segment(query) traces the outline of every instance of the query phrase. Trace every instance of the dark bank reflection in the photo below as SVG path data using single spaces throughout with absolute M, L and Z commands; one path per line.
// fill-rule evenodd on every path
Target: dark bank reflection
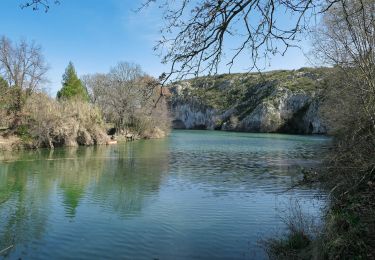
M 0 164 L 0 250 L 12 245 L 16 248 L 17 244 L 21 244 L 40 239 L 46 231 L 46 224 L 54 207 L 62 206 L 64 210 L 64 217 L 74 220 L 83 200 L 96 204 L 115 214 L 125 217 L 141 211 L 144 198 L 158 192 L 160 184 L 168 166 L 168 145 L 167 140 L 146 142 L 142 141 L 115 146 L 109 146 L 31 151 L 9 154 L 2 154 L 2 160 Z

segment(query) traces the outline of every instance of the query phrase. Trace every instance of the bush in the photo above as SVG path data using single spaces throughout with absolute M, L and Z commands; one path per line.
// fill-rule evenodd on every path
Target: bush
M 82 145 L 105 144 L 108 140 L 102 119 L 99 109 L 86 102 L 78 100 L 67 100 L 59 102 L 54 100 L 43 94 L 34 94 L 27 102 L 24 109 L 24 124 L 28 126 L 28 132 L 33 139 L 36 147 L 48 147 L 52 148 L 58 146 L 75 146 Z
M 318 227 L 313 217 L 303 212 L 301 208 L 300 202 L 296 200 L 292 200 L 286 212 L 286 216 L 283 216 L 283 221 L 286 225 L 287 229 L 285 234 L 261 241 L 261 243 L 270 259 L 311 259 L 312 242 L 318 236 Z
M 169 133 L 170 129 L 170 119 L 167 108 L 167 105 L 164 99 L 160 99 L 158 103 L 154 105 L 150 104 L 149 107 L 140 110 L 135 113 L 133 117 L 133 121 L 134 123 L 130 130 L 134 131 L 137 134 L 142 138 L 150 139 L 151 138 L 160 138 L 164 137 Z M 154 108 L 151 111 L 150 108 Z
M 356 68 L 338 69 L 329 79 L 323 109 L 324 116 L 329 124 L 334 140 L 320 177 L 323 186 L 330 190 L 330 209 L 327 213 L 326 220 L 326 226 L 322 236 L 324 241 L 321 251 L 325 252 L 326 257 L 332 259 L 350 258 L 363 259 L 373 259 L 375 255 L 375 224 L 374 220 L 375 212 L 375 188 L 373 184 L 375 180 L 375 124 L 374 81 L 363 77 L 362 72 Z

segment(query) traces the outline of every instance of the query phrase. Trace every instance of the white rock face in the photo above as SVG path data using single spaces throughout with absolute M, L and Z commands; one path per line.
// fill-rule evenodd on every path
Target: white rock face
M 184 127 L 179 127 L 177 128 L 196 129 L 214 129 L 215 124 L 215 120 L 218 116 L 216 111 L 211 109 L 202 109 L 191 104 L 178 104 L 174 109 L 173 113 L 174 117 L 174 121 L 181 122 L 183 123 Z
M 305 132 L 311 134 L 323 134 L 327 133 L 328 129 L 326 125 L 323 121 L 321 117 L 319 115 L 319 103 L 317 100 L 313 100 L 303 118 L 304 125 L 306 128 L 305 127 Z
M 327 132 L 327 129 L 319 115 L 319 99 L 315 97 L 315 93 L 307 93 L 303 91 L 292 91 L 286 88 L 279 86 L 265 85 L 256 90 L 253 96 L 249 100 L 242 104 L 238 104 L 224 111 L 217 111 L 201 103 L 194 99 L 175 102 L 172 107 L 172 111 L 175 121 L 179 123 L 179 128 L 194 129 L 218 129 L 232 131 L 261 132 L 267 133 L 274 132 L 296 133 L 303 134 L 323 134 Z M 247 114 L 240 113 L 237 108 L 239 105 L 250 108 Z M 178 87 L 178 93 L 189 88 L 189 86 Z

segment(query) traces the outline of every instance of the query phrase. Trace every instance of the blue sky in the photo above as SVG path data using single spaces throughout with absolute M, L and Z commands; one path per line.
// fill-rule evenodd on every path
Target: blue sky
M 73 62 L 79 76 L 87 73 L 106 72 L 119 61 L 127 61 L 139 64 L 145 72 L 157 78 L 163 71 L 168 71 L 168 66 L 160 64 L 160 59 L 152 49 L 160 35 L 159 30 L 163 23 L 160 12 L 156 6 L 139 13 L 133 12 L 140 4 L 141 0 L 61 0 L 61 5 L 53 6 L 46 14 L 43 10 L 35 12 L 30 9 L 21 10 L 19 5 L 26 0 L 1 0 L 0 35 L 4 35 L 15 41 L 22 39 L 33 40 L 42 46 L 44 55 L 50 66 L 48 77 L 50 81 L 46 87 L 50 94 L 54 96 L 61 85 L 61 77 L 69 61 Z M 284 57 L 278 56 L 272 59 L 266 70 L 281 69 L 294 69 L 309 65 L 302 52 L 297 49 L 291 49 Z M 247 59 L 244 55 L 237 62 L 231 72 L 245 72 L 249 65 Z M 303 42 L 303 46 L 307 46 L 307 42 Z

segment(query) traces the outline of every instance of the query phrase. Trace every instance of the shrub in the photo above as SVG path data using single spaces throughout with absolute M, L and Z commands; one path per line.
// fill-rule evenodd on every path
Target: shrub
M 312 241 L 318 236 L 318 227 L 313 217 L 303 212 L 299 201 L 295 200 L 291 200 L 285 216 L 282 217 L 283 221 L 287 226 L 286 233 L 278 236 L 261 241 L 261 243 L 270 259 L 311 259 Z
M 36 147 L 48 147 L 52 148 L 56 146 L 73 146 L 82 145 L 105 144 L 108 140 L 99 109 L 86 102 L 78 100 L 66 100 L 59 102 L 54 100 L 43 94 L 34 94 L 27 102 L 24 111 L 25 116 L 23 120 L 24 124 L 28 126 L 30 135 L 33 139 Z

